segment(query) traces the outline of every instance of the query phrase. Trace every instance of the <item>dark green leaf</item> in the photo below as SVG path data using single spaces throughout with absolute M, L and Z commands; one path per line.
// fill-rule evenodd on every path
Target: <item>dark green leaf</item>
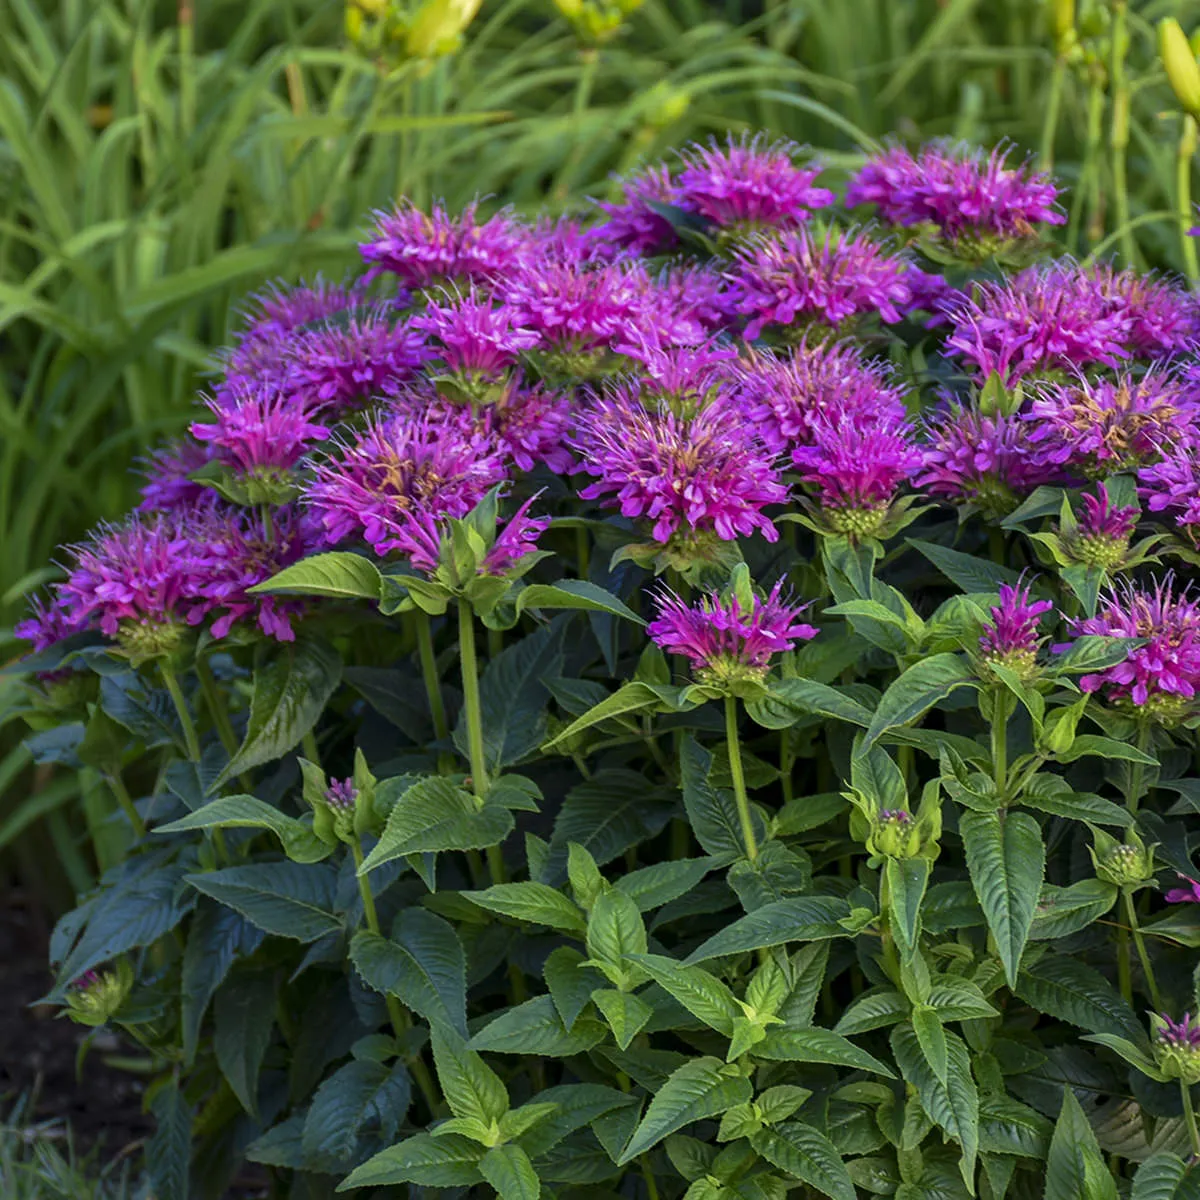
M 689 956 L 686 962 L 692 964 L 723 956 L 794 942 L 819 940 L 849 936 L 839 921 L 849 915 L 849 905 L 842 899 L 831 897 L 795 897 L 769 904 L 732 923 L 711 937 Z
M 792 1120 L 772 1129 L 764 1129 L 750 1137 L 751 1144 L 756 1152 L 777 1168 L 833 1200 L 855 1200 L 856 1190 L 840 1154 L 828 1138 L 811 1126 Z
M 407 1070 L 401 1063 L 391 1066 L 373 1060 L 350 1060 L 322 1083 L 315 1093 L 304 1124 L 302 1144 L 305 1157 L 311 1161 L 343 1165 L 352 1154 L 364 1130 L 372 1123 L 378 1124 L 385 1139 L 393 1138 L 409 1107 L 411 1086 Z
M 1118 1193 L 1115 1179 L 1104 1160 L 1095 1135 L 1071 1089 L 1066 1087 L 1063 1092 L 1062 1110 L 1055 1126 L 1047 1161 L 1044 1200 L 1116 1200 Z
M 510 1109 L 505 1085 L 476 1052 L 469 1049 L 465 1040 L 450 1030 L 434 1024 L 432 1035 L 432 1046 L 438 1078 L 445 1099 L 455 1117 L 477 1120 L 486 1128 L 499 1119 Z
M 355 1188 L 394 1186 L 411 1183 L 423 1187 L 445 1188 L 468 1187 L 482 1181 L 478 1164 L 486 1150 L 480 1144 L 459 1134 L 448 1134 L 438 1137 L 425 1133 L 420 1133 L 379 1153 L 360 1166 L 339 1184 L 338 1192 Z
M 481 1051 L 549 1057 L 563 1057 L 586 1052 L 606 1039 L 605 1027 L 595 1020 L 575 1020 L 569 1032 L 551 997 L 544 994 L 505 1011 L 478 1031 L 471 1040 L 471 1048 Z
M 684 965 L 676 960 L 655 954 L 640 954 L 634 959 L 643 970 L 691 1013 L 723 1036 L 730 1037 L 734 1020 L 743 1014 L 740 1005 L 729 988 L 725 983 L 702 968 Z
M 998 565 L 982 558 L 917 539 L 906 539 L 908 544 L 919 552 L 965 594 L 996 593 L 1001 583 L 1016 585 L 1019 581 L 1019 572 L 1011 568 Z
M 523 923 L 541 924 L 570 933 L 584 934 L 586 927 L 585 917 L 578 906 L 560 892 L 543 884 L 532 882 L 521 882 L 495 885 L 484 890 L 463 892 L 464 896 L 483 908 L 515 919 Z
M 1112 1033 L 1139 1043 L 1144 1040 L 1145 1034 L 1141 1023 L 1110 982 L 1098 972 L 1076 958 L 1066 955 L 1047 954 L 1036 962 L 1023 968 L 1019 975 L 1015 989 L 1016 994 L 1033 1008 L 1092 1033 Z
M 888 859 L 884 867 L 888 886 L 888 898 L 890 927 L 903 960 L 907 962 L 916 950 L 921 929 L 920 909 L 932 866 L 928 859 L 918 857 L 906 859 Z
M 827 1064 L 869 1072 L 893 1079 L 893 1072 L 878 1059 L 856 1046 L 844 1036 L 829 1030 L 814 1027 L 798 1030 L 770 1027 L 765 1039 L 753 1047 L 753 1056 L 773 1061 L 780 1061 Z
M 216 992 L 214 1003 L 214 1049 L 217 1061 L 231 1088 L 245 1110 L 253 1115 L 258 1113 L 257 1100 L 258 1078 L 274 1024 L 278 981 L 273 971 L 257 970 L 232 973 Z
M 693 833 L 702 848 L 709 854 L 729 860 L 743 857 L 745 853 L 737 807 L 732 791 L 714 787 L 708 781 L 713 756 L 689 735 L 683 741 L 680 760 L 683 799 Z M 757 840 L 765 840 L 765 826 L 757 813 L 752 813 Z
M 887 731 L 910 723 L 959 688 L 965 686 L 978 687 L 975 674 L 966 660 L 956 654 L 942 653 L 922 659 L 903 672 L 885 691 L 868 728 L 863 744 L 866 749 Z
M 268 863 L 249 866 L 230 867 L 218 871 L 186 876 L 186 882 L 199 891 L 236 910 L 264 932 L 304 942 L 311 942 L 341 928 L 341 921 L 333 912 L 337 873 L 326 864 L 301 865 L 289 862 Z
M 540 1181 L 526 1152 L 515 1142 L 490 1148 L 479 1162 L 479 1169 L 484 1178 L 496 1191 L 501 1200 L 537 1200 L 540 1194 Z
M 193 1111 L 186 1101 L 176 1082 L 172 1081 L 158 1091 L 151 1105 L 156 1124 L 155 1131 L 146 1146 L 146 1168 L 158 1200 L 189 1200 L 189 1171 L 192 1141 Z
M 156 828 L 155 832 L 163 834 L 210 828 L 255 828 L 269 830 L 277 836 L 289 858 L 298 863 L 316 862 L 328 857 L 333 851 L 314 834 L 310 825 L 289 816 L 251 795 L 231 795 L 214 800 L 180 820 Z

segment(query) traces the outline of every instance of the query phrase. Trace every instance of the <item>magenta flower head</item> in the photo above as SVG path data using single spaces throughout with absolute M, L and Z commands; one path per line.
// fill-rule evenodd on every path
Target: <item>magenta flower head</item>
M 1200 605 L 1187 588 L 1177 589 L 1170 575 L 1149 590 L 1122 580 L 1102 596 L 1096 615 L 1076 623 L 1076 633 L 1145 640 L 1144 644 L 1130 649 L 1123 661 L 1102 671 L 1080 677 L 1080 688 L 1087 693 L 1099 692 L 1111 703 L 1146 718 L 1166 725 L 1175 724 L 1193 711 L 1200 682 Z
M 1066 384 L 1049 385 L 1036 395 L 1025 418 L 1031 425 L 1030 439 L 1042 449 L 1047 459 L 1093 478 L 1136 468 L 1158 458 L 1164 447 L 1195 433 L 1200 418 L 1200 407 L 1188 396 L 1177 375 L 1152 371 L 1138 377 L 1125 373 L 1114 379 L 1088 380 L 1085 376 Z
M 1084 492 L 1080 497 L 1081 510 L 1077 516 L 1074 529 L 1059 532 L 1071 557 L 1084 565 L 1105 570 L 1115 570 L 1125 565 L 1129 555 L 1130 540 L 1138 522 L 1139 510 L 1136 506 L 1122 506 L 1113 503 L 1106 486 L 1101 484 L 1098 495 Z
M 607 505 L 618 508 L 624 517 L 651 522 L 653 541 L 686 564 L 718 553 L 717 543 L 758 532 L 774 543 L 779 536 L 763 508 L 786 501 L 788 495 L 772 456 L 757 438 L 737 405 L 722 397 L 691 416 L 678 416 L 670 410 L 650 412 L 634 397 L 616 392 L 597 399 L 580 414 L 572 443 L 581 456 L 580 469 L 597 478 L 579 493 L 585 499 L 602 498 Z
M 310 420 L 301 402 L 269 385 L 243 385 L 223 395 L 221 400 L 204 398 L 215 419 L 210 423 L 196 422 L 190 426 L 191 436 L 210 447 L 214 460 L 241 474 L 247 503 L 283 503 L 294 495 L 289 473 L 315 444 L 329 437 L 329 429 Z
M 1181 875 L 1177 875 L 1183 886 L 1167 890 L 1164 895 L 1164 900 L 1168 903 L 1200 903 L 1200 881 Z
M 293 505 L 275 506 L 268 521 L 259 510 L 226 507 L 206 513 L 192 528 L 194 552 L 203 564 L 193 584 L 193 601 L 186 612 L 189 624 L 195 625 L 213 615 L 210 633 L 217 638 L 226 637 L 235 624 L 252 620 L 264 634 L 284 643 L 295 640 L 290 618 L 303 610 L 303 602 L 270 595 L 251 595 L 249 591 L 319 547 L 321 534 L 312 519 Z
M 1116 272 L 1111 266 L 1103 264 L 1090 269 L 1099 293 L 1108 301 L 1113 311 L 1125 317 L 1129 323 L 1127 346 L 1131 354 L 1139 358 L 1159 359 L 1178 353 L 1195 350 L 1200 339 L 1200 309 L 1193 294 L 1180 286 L 1152 275 L 1143 274 L 1132 268 Z
M 418 417 L 404 411 L 372 418 L 363 432 L 315 465 L 313 482 L 307 487 L 306 498 L 322 528 L 326 545 L 361 537 L 380 556 L 411 551 L 410 514 L 418 511 L 435 517 L 464 515 L 506 474 L 501 452 L 457 412 L 430 412 Z
M 794 447 L 791 455 L 803 481 L 814 489 L 819 510 L 817 528 L 858 541 L 883 535 L 888 528 L 893 502 L 900 487 L 915 475 L 923 462 L 920 450 L 912 443 L 912 429 L 903 423 L 881 422 L 864 426 L 846 418 L 825 422 L 814 428 L 812 444 Z
M 898 145 L 867 161 L 850 183 L 846 196 L 847 207 L 874 203 L 883 222 L 901 227 L 930 226 L 958 253 L 970 259 L 983 259 L 1006 250 L 1014 241 L 1030 237 L 1038 223 L 1060 225 L 1066 218 L 1057 204 L 1058 190 L 1049 176 L 1034 172 L 1027 163 L 1013 168 L 1007 162 L 1012 147 L 1000 146 L 985 156 L 982 151 L 942 141 L 924 145 L 916 154 Z
M 1000 666 L 1012 671 L 1024 682 L 1031 682 L 1038 675 L 1037 654 L 1043 639 L 1039 637 L 1039 623 L 1044 614 L 1053 611 L 1054 605 L 1049 600 L 1031 601 L 1029 585 L 1019 582 L 1015 585 L 1001 584 L 999 588 L 999 604 L 991 608 L 992 620 L 985 627 L 979 639 L 979 659 L 985 678 L 992 666 Z
M 207 569 L 203 552 L 186 533 L 188 519 L 183 515 L 134 516 L 122 524 L 102 527 L 91 541 L 71 548 L 73 562 L 59 594 L 70 622 L 97 625 L 103 633 L 116 639 L 135 665 L 175 651 L 183 640 L 188 608 Z
M 614 251 L 649 256 L 672 250 L 678 242 L 676 231 L 670 220 L 659 211 L 661 207 L 677 205 L 676 190 L 666 164 L 656 164 L 621 181 L 623 199 L 620 203 L 595 202 L 607 218 L 595 226 L 587 235 L 592 244 Z
M 361 281 L 339 284 L 330 283 L 318 275 L 312 283 L 292 287 L 277 283 L 252 296 L 244 311 L 243 327 L 235 340 L 276 340 L 285 338 L 307 325 L 323 322 L 365 304 L 365 284 Z
M 736 250 L 727 275 L 729 311 L 748 319 L 743 336 L 753 341 L 769 326 L 780 326 L 797 338 L 809 330 L 841 331 L 857 319 L 876 313 L 886 324 L 901 321 L 912 306 L 913 296 L 906 259 L 858 231 L 829 230 L 823 233 L 800 229 L 775 237 L 757 237 Z
M 456 388 L 471 397 L 503 382 L 517 364 L 521 354 L 537 346 L 540 340 L 538 333 L 518 325 L 516 312 L 508 306 L 495 304 L 472 290 L 465 295 L 448 297 L 445 303 L 431 301 L 423 312 L 413 319 L 411 327 L 427 336 L 427 354 L 439 361 L 441 371 L 453 375 Z
M 1181 1021 L 1175 1021 L 1163 1014 L 1151 1014 L 1151 1022 L 1153 1029 L 1153 1048 L 1155 1063 L 1164 1077 L 1168 1079 L 1177 1079 L 1189 1087 L 1200 1081 L 1200 1021 L 1185 1013 Z
M 352 777 L 341 780 L 331 779 L 324 795 L 324 802 L 332 808 L 345 812 L 353 810 L 357 802 L 359 793 Z
M 673 316 L 662 327 L 676 339 L 685 343 L 699 341 L 729 327 L 731 320 L 723 278 L 707 267 L 671 265 L 654 278 L 653 303 Z M 693 328 L 699 331 L 694 335 L 689 331 Z M 664 336 L 662 330 L 656 336 Z
M 361 314 L 352 314 L 346 319 L 306 329 L 288 347 L 289 358 L 287 380 L 291 392 L 312 412 L 341 416 L 373 398 L 394 396 L 415 375 L 425 358 L 423 339 L 413 328 L 396 320 L 394 310 L 382 308 Z
M 1173 518 L 1177 526 L 1197 542 L 1200 530 L 1200 463 L 1194 441 L 1181 440 L 1162 448 L 1162 456 L 1159 461 L 1142 467 L 1138 470 L 1139 494 L 1151 512 L 1166 512 Z
M 764 597 L 753 592 L 746 574 L 740 584 L 721 594 L 709 593 L 693 606 L 665 589 L 656 596 L 657 615 L 646 629 L 655 643 L 667 652 L 687 657 L 697 681 L 727 694 L 754 696 L 765 681 L 773 656 L 817 635 L 818 629 L 798 620 L 806 606 L 793 603 L 782 592 L 782 580 Z
M 792 229 L 809 219 L 814 210 L 831 206 L 835 196 L 830 190 L 814 186 L 820 167 L 798 167 L 794 160 L 800 148 L 788 141 L 768 142 L 762 134 L 735 139 L 731 135 L 724 146 L 714 141 L 709 146 L 693 145 L 680 152 L 684 164 L 675 185 L 676 203 L 717 226 L 723 232 L 740 238 L 755 232 Z
M 1043 375 L 1099 364 L 1115 368 L 1127 354 L 1132 321 L 1126 312 L 1116 309 L 1097 285 L 1094 275 L 1073 263 L 1059 263 L 1029 268 L 1003 282 L 976 282 L 968 293 L 953 294 L 942 302 L 941 311 L 951 326 L 946 342 L 948 352 L 963 358 L 981 378 L 996 373 L 1008 386 L 1030 375 Z
M 210 445 L 187 438 L 180 438 L 152 452 L 142 465 L 146 480 L 141 490 L 142 499 L 137 509 L 142 512 L 175 512 L 215 504 L 218 499 L 217 492 L 192 478 L 193 474 L 209 465 L 214 458 Z
M 14 625 L 13 634 L 17 639 L 31 644 L 34 653 L 40 653 L 87 628 L 87 618 L 82 619 L 72 612 L 65 598 L 56 592 L 49 599 L 35 595 L 29 598 L 29 616 Z
M 953 401 L 926 422 L 923 469 L 917 480 L 918 486 L 953 503 L 978 509 L 993 520 L 1009 515 L 1036 487 L 1058 481 L 1062 472 L 1031 439 L 1029 425 L 1020 416 L 983 412 L 975 407 Z
M 897 424 L 905 418 L 904 390 L 890 380 L 886 364 L 867 360 L 859 349 L 849 341 L 824 341 L 804 338 L 785 356 L 756 351 L 743 361 L 738 387 L 750 419 L 754 420 L 767 447 L 778 453 L 815 442 L 816 430 L 841 419 L 865 427 L 875 424 Z
M 712 342 L 691 346 L 663 345 L 652 330 L 638 332 L 630 341 L 614 348 L 631 361 L 634 369 L 631 379 L 620 385 L 650 409 L 668 407 L 679 416 L 694 413 L 731 388 L 736 377 L 734 366 L 739 356 L 733 348 Z
M 477 204 L 469 204 L 458 217 L 453 217 L 439 204 L 428 215 L 405 201 L 390 213 L 376 212 L 376 226 L 368 240 L 358 246 L 365 262 L 369 264 L 368 280 L 385 271 L 395 275 L 405 287 L 485 285 L 514 268 L 529 251 L 529 232 L 504 211 L 484 221 L 478 220 Z

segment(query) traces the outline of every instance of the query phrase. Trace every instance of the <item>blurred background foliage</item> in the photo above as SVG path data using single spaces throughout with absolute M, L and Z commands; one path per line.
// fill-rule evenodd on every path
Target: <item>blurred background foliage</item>
M 819 147 L 835 176 L 891 133 L 909 141 L 948 136 L 988 145 L 1007 139 L 1050 162 L 1070 189 L 1067 249 L 1081 256 L 1119 251 L 1153 267 L 1184 269 L 1178 190 L 1193 174 L 1188 128 L 1158 58 L 1155 22 L 1174 15 L 1188 31 L 1200 21 L 1200 0 L 767 0 L 767 4 L 664 0 L 350 0 L 0 0 L 0 647 L 0 662 L 19 651 L 8 632 L 28 591 L 50 576 L 55 546 L 129 507 L 138 482 L 130 463 L 187 421 L 188 405 L 244 296 L 273 279 L 345 271 L 366 214 L 403 196 L 458 206 L 471 199 L 566 211 L 610 191 L 612 177 L 689 140 L 757 128 Z M 0 675 L 0 873 L 34 884 L 51 910 L 87 886 L 120 849 L 104 836 L 107 800 L 87 775 L 33 773 L 5 711 L 6 680 Z

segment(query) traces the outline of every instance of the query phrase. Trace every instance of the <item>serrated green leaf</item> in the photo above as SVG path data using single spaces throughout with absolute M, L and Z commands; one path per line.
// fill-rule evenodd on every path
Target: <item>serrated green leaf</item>
M 562 579 L 555 585 L 532 584 L 522 589 L 515 599 L 516 616 L 527 610 L 581 610 L 607 613 L 644 626 L 645 621 L 634 612 L 617 597 L 589 581 L 578 579 Z
M 690 965 L 710 959 L 793 942 L 811 941 L 850 936 L 838 922 L 849 915 L 849 905 L 838 897 L 792 897 L 768 904 L 729 925 L 706 941 L 684 961 Z
M 273 970 L 235 972 L 217 990 L 214 1000 L 214 1050 L 218 1065 L 243 1108 L 252 1115 L 258 1115 L 257 1097 L 259 1072 L 269 1044 L 274 1023 L 278 981 Z
M 327 642 L 309 638 L 280 646 L 256 669 L 249 717 L 243 742 L 217 779 L 217 787 L 249 770 L 274 760 L 293 749 L 313 727 L 340 682 L 342 667 L 341 655 Z
M 407 1070 L 401 1063 L 391 1066 L 373 1060 L 352 1060 L 343 1065 L 321 1084 L 315 1093 L 305 1119 L 302 1140 L 303 1152 L 307 1160 L 341 1166 L 349 1158 L 368 1124 L 377 1122 L 386 1141 L 394 1137 L 409 1107 L 411 1086 Z
M 1130 1200 L 1195 1200 L 1200 1194 L 1200 1170 L 1186 1163 L 1178 1155 L 1170 1153 L 1156 1153 L 1139 1165 L 1133 1179 Z
M 591 1019 L 575 1020 L 569 1031 L 550 996 L 544 994 L 505 1011 L 478 1031 L 471 1039 L 470 1048 L 480 1051 L 550 1057 L 563 1057 L 586 1052 L 605 1040 L 608 1033 L 600 1022 Z
M 685 965 L 676 960 L 657 954 L 639 954 L 634 959 L 644 971 L 690 1012 L 706 1024 L 726 1037 L 732 1036 L 733 1021 L 743 1013 L 729 986 L 715 976 L 699 967 Z
M 773 1028 L 768 1031 L 766 1037 L 754 1047 L 753 1056 L 771 1061 L 786 1061 L 827 1064 L 865 1071 L 894 1079 L 894 1073 L 881 1061 L 855 1045 L 839 1033 L 814 1027 L 800 1030 Z
M 643 1029 L 654 1013 L 654 1009 L 634 994 L 609 988 L 601 988 L 592 993 L 592 999 L 608 1024 L 621 1051 L 627 1050 L 636 1035 Z
M 375 991 L 398 997 L 402 1002 L 432 1023 L 444 1025 L 466 1037 L 466 968 L 464 952 L 453 925 L 423 908 L 411 907 L 401 912 L 394 925 L 391 940 L 364 929 L 355 934 L 350 944 L 349 957 L 364 982 Z
M 916 951 L 921 931 L 921 905 L 932 869 L 929 860 L 923 857 L 906 859 L 888 859 L 884 867 L 888 890 L 888 906 L 890 927 L 903 961 L 907 963 Z
M 468 1187 L 481 1181 L 479 1162 L 485 1152 L 484 1147 L 468 1138 L 455 1134 L 438 1137 L 425 1133 L 420 1133 L 375 1155 L 356 1169 L 337 1186 L 340 1192 L 362 1187 L 381 1187 L 408 1184 L 436 1188 Z
M 996 593 L 1000 584 L 1017 585 L 1020 579 L 1019 572 L 1011 568 L 996 564 L 988 560 L 925 541 L 909 538 L 906 542 L 920 553 L 965 594 Z
M 930 1069 L 941 1084 L 946 1085 L 948 1081 L 949 1060 L 944 1027 L 936 1009 L 927 1004 L 919 1004 L 914 1007 L 909 1017 L 920 1048 Z
M 641 912 L 645 913 L 690 893 L 717 864 L 710 858 L 672 860 L 659 863 L 627 873 L 617 880 L 614 886 L 634 900 Z
M 477 1053 L 469 1048 L 465 1040 L 452 1030 L 435 1024 L 432 1030 L 431 1040 L 438 1079 L 445 1099 L 455 1117 L 476 1120 L 486 1127 L 500 1120 L 509 1109 L 508 1095 L 502 1081 Z
M 146 1170 L 156 1195 L 161 1200 L 189 1200 L 189 1172 L 192 1144 L 193 1110 L 173 1080 L 157 1092 L 150 1106 L 155 1120 L 155 1129 L 146 1146 Z
M 941 653 L 922 659 L 904 671 L 884 692 L 863 740 L 863 749 L 869 748 L 887 731 L 909 724 L 958 689 L 965 686 L 978 687 L 978 681 L 968 662 L 960 656 L 952 653 Z
M 905 1023 L 896 1027 L 890 1035 L 892 1047 L 904 1079 L 916 1089 L 923 1108 L 931 1119 L 962 1147 L 961 1171 L 964 1182 L 972 1190 L 979 1135 L 979 1097 L 971 1072 L 970 1055 L 965 1043 L 955 1034 L 944 1030 L 947 1056 L 947 1075 L 945 1083 L 939 1079 L 927 1061 L 916 1033 L 911 1024 Z
M 471 794 L 442 777 L 429 777 L 407 786 L 391 808 L 380 840 L 367 856 L 359 872 L 365 874 L 383 864 L 408 855 L 453 850 L 483 849 L 501 843 L 516 825 L 512 813 L 503 806 L 486 805 L 480 810 Z M 388 780 L 377 788 L 377 799 L 381 804 L 388 797 Z
M 622 1152 L 618 1166 L 630 1162 L 673 1133 L 698 1120 L 719 1115 L 736 1105 L 746 1103 L 753 1097 L 753 1086 L 737 1067 L 706 1056 L 687 1062 L 672 1073 L 654 1097 L 645 1115 Z
M 193 888 L 234 909 L 264 932 L 304 942 L 311 942 L 342 927 L 342 922 L 333 912 L 337 874 L 326 864 L 300 864 L 289 862 L 268 863 L 231 867 L 219 871 L 188 875 L 184 878 Z
M 892 988 L 883 988 L 863 993 L 853 999 L 834 1028 L 834 1032 L 846 1036 L 886 1027 L 897 1023 L 907 1017 L 910 1005 L 902 993 Z
M 309 863 L 323 860 L 333 852 L 333 847 L 325 844 L 314 834 L 310 825 L 289 816 L 253 796 L 240 794 L 218 798 L 178 821 L 156 827 L 155 833 L 164 834 L 211 828 L 257 828 L 269 830 L 278 837 L 288 857 L 294 862 Z
M 1014 986 L 1022 955 L 1035 914 L 1045 872 L 1045 849 L 1037 822 L 1027 814 L 1010 811 L 1005 815 L 964 810 L 959 818 L 968 869 L 977 897 L 995 941 L 1010 986 Z
M 546 885 L 534 881 L 494 885 L 481 891 L 470 891 L 461 893 L 480 907 L 527 923 L 543 925 L 582 936 L 586 929 L 586 919 L 579 907 L 561 893 Z
M 1133 1011 L 1107 979 L 1083 962 L 1070 956 L 1049 954 L 1022 969 L 1018 977 L 1015 993 L 1033 1008 L 1091 1033 L 1111 1033 L 1138 1043 L 1146 1037 L 1143 1028 Z
M 1044 1200 L 1117 1200 L 1118 1193 L 1116 1183 L 1104 1160 L 1095 1136 L 1071 1088 L 1063 1088 L 1062 1108 L 1054 1129 L 1046 1165 L 1046 1180 Z
M 855 1200 L 856 1190 L 840 1154 L 830 1140 L 812 1126 L 799 1122 L 788 1122 L 773 1129 L 764 1129 L 752 1135 L 749 1141 L 756 1152 L 777 1168 L 833 1200 Z
M 633 681 L 623 685 L 614 693 L 579 717 L 544 745 L 544 749 L 548 750 L 559 743 L 603 721 L 618 718 L 657 706 L 660 701 L 658 693 L 648 684 L 638 681 Z
M 636 904 L 630 897 L 613 889 L 601 893 L 596 900 L 588 917 L 586 937 L 588 953 L 591 959 L 608 965 L 617 970 L 626 969 L 625 957 L 643 954 L 647 951 L 647 938 L 644 924 Z
M 553 1002 L 565 1026 L 571 1029 L 590 1001 L 591 993 L 603 983 L 603 976 L 593 968 L 585 966 L 585 958 L 583 954 L 571 947 L 563 946 L 553 950 L 546 960 L 543 972 Z
M 517 1143 L 507 1143 L 488 1150 L 479 1163 L 479 1170 L 485 1179 L 496 1191 L 501 1200 L 536 1200 L 540 1195 L 540 1180 L 526 1152 Z

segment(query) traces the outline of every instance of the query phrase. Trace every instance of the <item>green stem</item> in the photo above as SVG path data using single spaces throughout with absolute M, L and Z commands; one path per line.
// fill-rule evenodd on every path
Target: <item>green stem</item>
M 1111 33 L 1111 55 L 1112 108 L 1110 134 L 1116 215 L 1116 223 L 1120 232 L 1120 246 L 1128 266 L 1136 266 L 1137 252 L 1130 223 L 1126 156 L 1129 138 L 1129 120 L 1130 96 L 1125 67 L 1125 59 L 1128 47 L 1127 15 L 1128 9 L 1127 0 L 1113 0 L 1113 17 Z
M 790 730 L 784 729 L 780 734 L 780 765 L 782 792 L 784 803 L 790 802 L 793 798 L 794 793 L 793 782 L 794 756 Z
M 306 758 L 316 766 L 321 766 L 321 761 L 319 747 L 314 732 L 310 729 L 303 736 L 302 741 L 302 745 Z
M 1197 1126 L 1197 1122 L 1191 1096 L 1191 1089 L 1188 1083 L 1181 1078 L 1179 1082 L 1183 1111 L 1189 1133 L 1193 1156 L 1200 1156 L 1200 1130 Z
M 430 617 L 425 612 L 417 612 L 416 617 L 416 626 L 419 658 L 430 710 L 436 736 L 441 742 L 449 739 L 449 728 L 444 701 L 441 690 L 434 650 Z
M 747 856 L 752 863 L 758 858 L 758 848 L 744 778 L 738 730 L 738 703 L 734 696 L 726 696 L 725 701 L 726 733 L 730 770 L 737 809 Z
M 1191 190 L 1192 161 L 1197 148 L 1198 133 L 1196 120 L 1191 115 L 1184 115 L 1177 149 L 1176 172 L 1176 198 L 1181 250 L 1187 276 L 1193 283 L 1200 278 L 1200 272 L 1195 241 L 1188 231 L 1196 223 L 1192 207 Z
M 131 825 L 136 836 L 140 838 L 146 834 L 146 825 L 137 810 L 119 772 L 115 771 L 107 777 L 113 793 Z
M 1067 68 L 1065 57 L 1059 56 L 1056 60 L 1051 79 L 1042 129 L 1039 158 L 1039 166 L 1044 171 L 1049 172 L 1053 171 L 1054 153 Z
M 1153 1005 L 1156 1011 L 1161 1011 L 1163 1007 L 1161 995 L 1149 957 L 1144 938 L 1139 926 L 1131 892 L 1127 888 L 1122 888 L 1122 897 L 1127 919 Z
M 879 917 L 883 960 L 881 964 L 886 975 L 899 986 L 901 978 L 899 957 L 890 927 L 890 894 L 885 863 L 880 873 L 879 892 Z
M 1118 989 L 1125 1002 L 1131 1006 L 1133 999 L 1130 942 L 1130 930 L 1122 923 L 1118 927 L 1117 954 Z
M 368 875 L 362 872 L 364 857 L 359 839 L 356 835 L 351 844 L 355 865 L 357 881 L 363 905 L 365 922 L 370 932 L 378 936 L 382 936 L 377 910 Z M 440 1107 L 439 1097 L 430 1072 L 420 1055 L 416 1054 L 408 1062 L 431 1115 L 436 1114 Z M 396 996 L 388 994 L 384 998 L 396 1040 L 403 1043 L 405 1034 L 412 1027 L 409 1018 Z
M 236 753 L 238 742 L 208 663 L 201 655 L 197 655 L 194 664 L 203 700 L 223 746 L 231 757 Z M 244 789 L 250 791 L 243 782 Z
M 197 732 L 176 674 L 168 659 L 160 659 L 160 673 L 166 688 L 171 698 L 180 721 L 189 758 L 194 762 L 200 762 L 201 752 Z
M 1105 89 L 1102 70 L 1093 69 L 1089 86 L 1085 146 L 1078 184 L 1071 207 L 1067 239 L 1069 245 L 1078 250 L 1086 203 L 1089 224 L 1096 214 L 1099 198 L 1098 173 L 1098 161 L 1102 135 L 1102 121 Z
M 1129 763 L 1128 780 L 1125 798 L 1127 810 L 1131 815 L 1136 814 L 1144 791 L 1144 764 L 1137 762 Z M 1138 727 L 1135 743 L 1136 750 L 1145 752 L 1149 738 L 1149 725 L 1146 720 L 1138 721 Z
M 467 727 L 472 789 L 478 806 L 482 809 L 488 790 L 488 782 L 484 749 L 474 615 L 467 601 L 460 599 L 458 603 L 459 627 L 459 646 L 462 678 L 463 710 Z M 487 847 L 487 861 L 493 884 L 504 883 L 507 877 L 500 845 Z

